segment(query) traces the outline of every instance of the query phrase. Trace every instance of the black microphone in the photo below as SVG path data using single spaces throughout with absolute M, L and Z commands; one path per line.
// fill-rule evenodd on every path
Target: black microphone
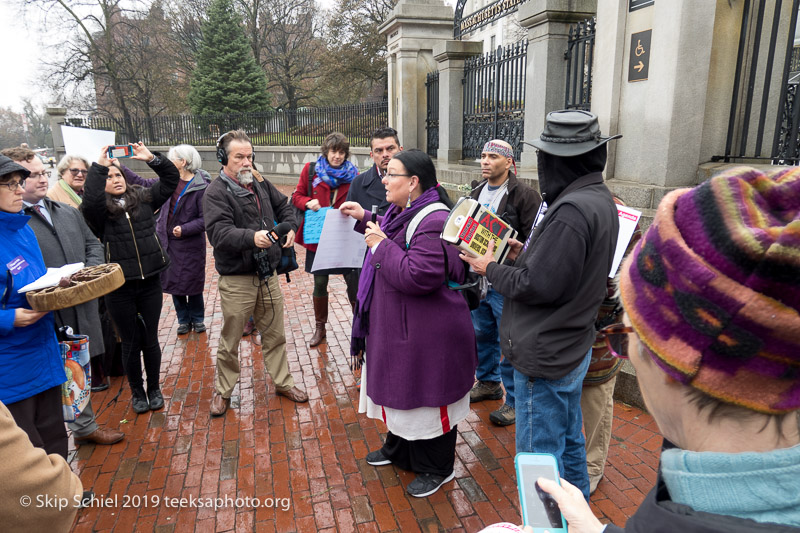
M 256 265 L 257 276 L 263 281 L 267 281 L 269 277 L 273 274 L 273 269 L 269 262 L 267 249 L 257 249 L 253 255 Z M 272 228 L 266 231 L 267 237 L 272 244 L 279 243 L 280 240 L 292 230 L 291 224 L 287 222 L 281 222 Z
M 282 238 L 289 233 L 292 229 L 291 224 L 287 222 L 281 222 L 271 229 L 267 231 L 267 236 L 271 243 L 277 243 Z

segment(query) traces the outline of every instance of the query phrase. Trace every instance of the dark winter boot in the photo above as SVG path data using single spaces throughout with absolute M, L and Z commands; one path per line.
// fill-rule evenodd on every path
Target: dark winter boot
M 309 347 L 316 347 L 324 341 L 326 337 L 326 324 L 328 316 L 328 304 L 329 300 L 327 296 L 323 297 L 312 297 L 314 310 L 316 328 L 314 334 L 309 342 Z

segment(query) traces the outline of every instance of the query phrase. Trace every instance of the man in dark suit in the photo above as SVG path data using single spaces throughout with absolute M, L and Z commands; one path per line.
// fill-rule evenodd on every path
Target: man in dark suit
M 372 211 L 382 215 L 390 205 L 385 196 L 386 192 L 384 186 L 381 181 L 386 172 L 387 166 L 393 155 L 402 150 L 399 141 L 397 131 L 390 127 L 381 127 L 373 132 L 370 141 L 370 156 L 375 164 L 352 180 L 346 201 L 357 201 L 364 209 Z
M 23 200 L 25 213 L 31 216 L 29 224 L 36 235 L 46 266 L 56 268 L 68 264 L 82 262 L 88 267 L 104 263 L 103 246 L 88 227 L 81 213 L 72 207 L 46 198 L 49 173 L 40 159 L 30 149 L 19 147 L 2 151 L 9 157 L 32 172 L 25 182 Z M 90 354 L 93 358 L 102 357 L 104 346 L 97 299 L 83 304 L 55 312 L 56 327 L 71 326 L 75 333 L 89 335 Z M 97 426 L 91 400 L 76 420 L 68 424 L 76 443 L 112 444 L 125 438 L 122 432 Z
M 397 131 L 389 126 L 376 129 L 371 135 L 370 144 L 370 156 L 375 163 L 368 170 L 355 177 L 350 185 L 347 201 L 356 201 L 366 210 L 383 215 L 390 204 L 386 199 L 386 191 L 382 181 L 386 171 L 388 163 L 395 154 L 403 149 L 400 144 Z M 348 297 L 352 305 L 356 300 L 356 296 L 361 269 L 355 269 L 347 276 Z

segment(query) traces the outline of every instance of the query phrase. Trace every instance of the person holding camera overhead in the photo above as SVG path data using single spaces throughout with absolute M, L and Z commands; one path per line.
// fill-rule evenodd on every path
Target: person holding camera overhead
M 184 335 L 193 330 L 197 333 L 205 333 L 203 291 L 205 287 L 206 244 L 202 205 L 202 199 L 211 176 L 201 168 L 202 162 L 200 155 L 192 145 L 181 144 L 170 148 L 167 156 L 180 172 L 181 181 L 169 201 L 158 213 L 156 231 L 160 241 L 171 260 L 171 264 L 162 277 L 163 292 L 171 295 L 179 324 L 177 330 L 178 335 Z M 160 180 L 141 177 L 125 166 L 121 166 L 127 182 L 149 188 Z
M 324 207 L 332 207 L 338 209 L 347 198 L 350 184 L 358 174 L 358 170 L 349 160 L 349 141 L 342 133 L 333 132 L 325 138 L 321 147 L 321 154 L 315 163 L 307 163 L 301 171 L 299 182 L 291 198 L 293 205 L 302 211 L 317 211 Z M 326 325 L 328 314 L 328 279 L 331 274 L 350 274 L 352 268 L 327 270 L 314 273 L 313 305 L 315 320 L 315 331 L 309 342 L 309 347 L 316 347 L 326 339 Z M 303 237 L 304 220 L 299 220 L 297 240 L 306 250 L 305 271 L 311 274 L 318 243 L 305 243 Z M 345 275 L 345 281 L 348 286 L 348 295 L 355 294 L 357 278 Z
M 222 166 L 218 179 L 213 180 L 206 190 L 203 201 L 203 209 L 207 235 L 212 247 L 219 278 L 218 285 L 223 316 L 223 325 L 216 357 L 215 391 L 211 403 L 211 416 L 221 416 L 226 412 L 240 372 L 238 349 L 245 323 L 251 315 L 262 336 L 262 350 L 265 368 L 274 382 L 276 393 L 296 402 L 307 402 L 308 395 L 296 386 L 288 367 L 282 294 L 275 270 L 281 262 L 282 248 L 294 246 L 296 222 L 287 198 L 253 168 L 254 153 L 252 143 L 244 130 L 234 130 L 221 135 L 217 143 L 217 158 Z M 285 232 L 285 240 L 278 234 Z
M 109 158 L 108 147 L 104 147 L 97 161 L 89 169 L 81 209 L 87 221 L 100 238 L 104 246 L 106 263 L 120 263 L 126 280 L 123 286 L 104 297 L 107 308 L 115 323 L 122 341 L 122 360 L 131 390 L 133 411 L 139 414 L 164 407 L 160 386 L 161 350 L 158 339 L 158 328 L 163 298 L 160 275 L 169 265 L 169 259 L 156 234 L 156 211 L 170 199 L 180 180 L 179 171 L 170 160 L 159 154 L 153 154 L 140 142 L 134 144 L 131 158 L 146 162 L 159 177 L 159 181 L 147 190 L 137 185 L 128 186 L 117 161 Z M 140 352 L 143 358 L 147 381 L 146 394 L 143 384 Z

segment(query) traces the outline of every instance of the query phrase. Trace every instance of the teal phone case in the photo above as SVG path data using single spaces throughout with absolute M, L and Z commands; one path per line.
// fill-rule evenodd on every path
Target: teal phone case
M 519 495 L 520 505 L 522 512 L 523 525 L 531 525 L 535 533 L 543 533 L 546 531 L 550 533 L 567 533 L 567 524 L 559 510 L 559 518 L 561 522 L 561 527 L 554 526 L 542 527 L 537 527 L 530 524 L 530 518 L 527 513 L 527 509 L 525 492 L 522 482 L 523 479 L 520 462 L 520 457 L 527 456 L 531 456 L 548 457 L 552 460 L 552 464 L 540 464 L 542 467 L 555 469 L 555 481 L 560 484 L 558 473 L 558 468 L 556 459 L 552 454 L 522 452 L 515 455 L 515 468 L 517 476 L 517 482 Z M 534 484 L 536 480 L 526 479 L 526 484 L 535 489 Z

